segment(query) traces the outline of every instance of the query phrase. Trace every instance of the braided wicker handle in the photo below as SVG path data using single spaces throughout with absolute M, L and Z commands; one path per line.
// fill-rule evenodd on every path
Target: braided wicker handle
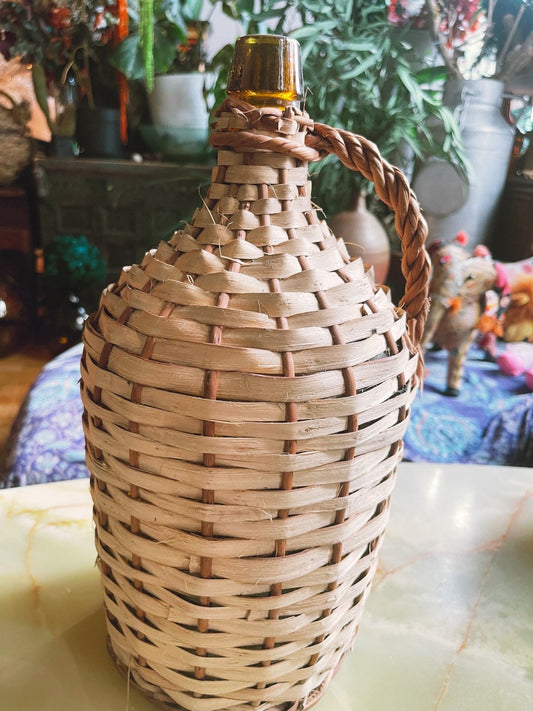
M 402 251 L 401 270 L 406 282 L 404 295 L 399 305 L 407 312 L 410 338 L 415 346 L 420 345 L 429 309 L 428 289 L 431 266 L 430 258 L 425 248 L 427 233 L 427 225 L 421 214 L 418 202 L 401 170 L 384 160 L 375 144 L 362 137 L 347 131 L 333 128 L 324 124 L 315 123 L 313 131 L 306 136 L 306 144 L 324 153 L 334 153 L 345 166 L 360 173 L 374 183 L 376 193 L 381 200 L 395 212 L 395 229 L 401 241 Z
M 217 114 L 229 111 L 240 115 L 245 123 L 243 129 L 235 132 L 215 131 L 210 136 L 210 144 L 216 148 L 228 147 L 244 150 L 248 148 L 269 150 L 286 154 L 305 161 L 316 161 L 333 152 L 347 168 L 359 172 L 374 183 L 377 196 L 395 212 L 395 228 L 401 241 L 402 251 L 401 269 L 405 280 L 405 293 L 399 304 L 407 313 L 408 336 L 413 350 L 418 351 L 429 309 L 428 291 L 431 263 L 425 245 L 427 234 L 427 225 L 421 214 L 419 205 L 402 171 L 384 160 L 375 144 L 350 132 L 315 123 L 305 114 L 298 114 L 294 109 L 258 108 L 234 98 L 228 98 L 218 109 Z M 305 145 L 298 144 L 294 140 L 278 135 L 271 135 L 287 117 L 306 126 Z M 262 134 L 254 129 L 268 129 L 269 134 Z

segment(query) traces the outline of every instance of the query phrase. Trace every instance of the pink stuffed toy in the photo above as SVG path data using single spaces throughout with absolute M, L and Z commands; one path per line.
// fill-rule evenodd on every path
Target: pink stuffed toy
M 477 328 L 479 333 L 478 344 L 492 360 L 496 360 L 497 339 L 503 337 L 503 320 L 510 301 L 510 290 L 508 274 L 503 264 L 498 262 L 493 263 L 497 276 L 494 286 L 485 293 L 485 310 L 478 321 Z M 483 245 L 477 245 L 474 251 L 475 256 L 490 257 L 490 251 Z
M 533 391 L 533 349 L 530 344 L 516 344 L 516 347 L 508 346 L 506 350 L 498 356 L 497 363 L 502 373 L 512 376 L 516 376 L 525 375 L 525 384 L 529 391 Z

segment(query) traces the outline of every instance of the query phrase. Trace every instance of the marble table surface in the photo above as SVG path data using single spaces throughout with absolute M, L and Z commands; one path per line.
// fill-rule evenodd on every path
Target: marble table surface
M 393 496 L 390 522 L 380 556 L 380 564 L 355 645 L 321 700 L 315 706 L 316 711 L 526 711 L 533 708 L 533 470 L 525 468 L 401 463 Z M 78 480 L 0 491 L 0 710 L 5 711 L 154 711 L 155 707 L 125 683 L 106 654 L 103 611 L 93 538 L 88 480 Z

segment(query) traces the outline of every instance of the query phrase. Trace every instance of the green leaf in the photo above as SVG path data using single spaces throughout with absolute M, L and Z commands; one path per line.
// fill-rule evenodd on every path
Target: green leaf
M 291 32 L 291 36 L 299 40 L 311 37 L 316 38 L 317 33 L 321 34 L 336 27 L 335 21 L 330 20 L 326 20 L 321 22 L 316 22 L 311 25 L 301 27 Z
M 166 32 L 159 26 L 154 27 L 154 46 L 153 50 L 154 64 L 154 69 L 156 73 L 165 73 L 170 67 L 176 56 L 176 40 Z
M 182 7 L 182 13 L 184 17 L 190 20 L 200 20 L 204 18 L 203 12 L 204 2 L 203 0 L 183 0 Z
M 170 22 L 182 22 L 182 4 L 180 0 L 155 0 L 154 5 L 154 17 L 156 21 L 166 18 Z
M 423 99 L 420 88 L 413 76 L 406 67 L 399 63 L 396 68 L 398 77 L 403 85 L 409 93 L 412 101 L 421 112 L 422 109 L 422 103 Z
M 357 65 L 352 69 L 340 74 L 340 79 L 343 80 L 352 79 L 357 77 L 364 73 L 371 67 L 376 64 L 376 59 L 374 55 L 371 55 Z
M 425 67 L 415 72 L 416 81 L 420 84 L 432 84 L 436 82 L 443 82 L 447 79 L 448 69 L 444 65 L 440 66 Z
M 254 0 L 236 0 L 235 6 L 236 12 L 235 17 L 248 16 L 253 16 L 255 4 Z
M 53 124 L 50 115 L 48 105 L 48 95 L 44 70 L 40 64 L 32 64 L 32 80 L 35 94 L 38 104 L 45 116 L 49 128 L 53 132 Z
M 344 51 L 355 52 L 376 52 L 376 46 L 375 42 L 365 38 L 360 38 L 341 43 Z
M 144 80 L 145 76 L 145 71 L 143 55 L 139 36 L 135 33 L 129 35 L 124 41 L 120 43 L 113 54 L 110 59 L 110 63 L 130 80 Z

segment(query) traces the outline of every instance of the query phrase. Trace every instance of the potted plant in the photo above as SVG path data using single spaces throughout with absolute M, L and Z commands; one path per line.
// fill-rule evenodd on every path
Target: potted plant
M 0 7 L 0 50 L 7 60 L 16 57 L 31 65 L 33 82 L 36 99 L 46 118 L 54 145 L 60 144 L 63 137 L 71 144 L 76 131 L 76 109 L 79 102 L 86 103 L 89 107 L 118 105 L 118 95 L 115 71 L 111 69 L 108 60 L 118 21 L 116 0 L 87 0 L 82 5 L 42 0 L 19 0 L 4 2 Z
M 324 0 L 319 3 L 310 3 L 305 0 L 261 0 L 258 13 L 242 14 L 245 33 L 263 32 L 286 33 L 289 22 L 289 34 L 298 39 L 301 45 L 305 76 L 309 88 L 304 106 L 314 120 L 331 124 L 363 135 L 377 144 L 382 155 L 408 171 L 410 167 L 404 157 L 410 154 L 421 158 L 429 152 L 440 155 L 462 167 L 462 156 L 457 127 L 449 110 L 442 105 L 440 93 L 446 72 L 424 64 L 406 38 L 407 28 L 403 33 L 388 20 L 387 6 L 383 3 L 369 3 L 362 0 Z M 360 190 L 371 192 L 371 185 L 358 174 L 348 174 L 337 159 L 327 158 L 316 167 L 315 186 L 317 201 L 326 207 L 330 216 L 346 209 Z M 212 70 L 219 77 L 213 93 L 218 104 L 225 90 L 224 82 L 228 69 L 229 48 L 224 48 L 213 60 Z M 446 141 L 438 144 L 429 128 L 436 118 L 444 122 L 446 129 Z
M 44 249 L 44 313 L 42 321 L 43 337 L 52 353 L 58 353 L 80 340 L 85 318 L 97 308 L 101 291 L 106 282 L 107 266 L 98 248 L 82 235 L 56 235 Z
M 309 89 L 305 99 L 305 109 L 315 121 L 339 127 L 364 136 L 375 143 L 384 157 L 410 174 L 415 159 L 420 159 L 429 153 L 441 156 L 464 171 L 458 128 L 449 109 L 442 105 L 441 94 L 446 73 L 442 68 L 436 69 L 424 60 L 408 36 L 409 27 L 399 28 L 389 20 L 387 4 L 362 0 L 324 0 L 316 3 L 305 0 L 262 0 L 256 13 L 245 11 L 241 15 L 245 33 L 268 32 L 290 35 L 298 39 L 301 45 L 305 79 Z M 334 232 L 343 238 L 352 256 L 362 256 L 365 262 L 373 265 L 380 280 L 384 281 L 394 243 L 393 216 L 383 204 L 375 198 L 372 184 L 359 174 L 347 170 L 334 155 L 310 166 L 316 202 L 322 207 Z M 223 98 L 232 50 L 226 46 L 214 57 L 211 69 L 218 79 L 212 91 L 216 105 Z M 436 120 L 445 125 L 445 140 L 437 141 L 431 128 Z M 376 220 L 376 215 L 387 228 L 385 232 Z
M 209 8 L 204 13 L 204 0 L 128 0 L 129 32 L 113 53 L 112 64 L 131 80 L 143 80 L 149 93 L 153 90 L 155 76 L 170 73 L 204 72 L 205 68 L 205 35 L 209 22 Z
M 208 128 L 208 113 L 204 96 L 205 64 L 206 60 L 205 45 L 209 22 L 214 3 L 201 0 L 130 0 L 128 4 L 129 34 L 118 46 L 113 55 L 112 62 L 128 79 L 141 81 L 146 89 L 152 122 L 143 124 L 139 128 L 142 136 L 151 149 L 171 157 L 180 157 L 201 152 L 206 147 Z
M 468 179 L 458 200 L 448 205 L 443 199 L 439 165 L 430 159 L 422 166 L 414 183 L 426 213 L 432 235 L 436 238 L 451 239 L 461 229 L 468 233 L 473 244 L 490 243 L 494 238 L 495 218 L 499 201 L 505 185 L 516 133 L 513 116 L 505 105 L 504 95 L 514 91 L 517 96 L 518 114 L 526 103 L 520 97 L 533 94 L 533 85 L 527 86 L 524 78 L 533 66 L 533 3 L 519 0 L 463 0 L 459 2 L 426 0 L 423 13 L 440 53 L 442 67 L 446 73 L 443 101 L 457 117 L 469 167 Z M 455 182 L 459 196 L 460 178 L 447 175 L 445 181 L 448 188 Z

